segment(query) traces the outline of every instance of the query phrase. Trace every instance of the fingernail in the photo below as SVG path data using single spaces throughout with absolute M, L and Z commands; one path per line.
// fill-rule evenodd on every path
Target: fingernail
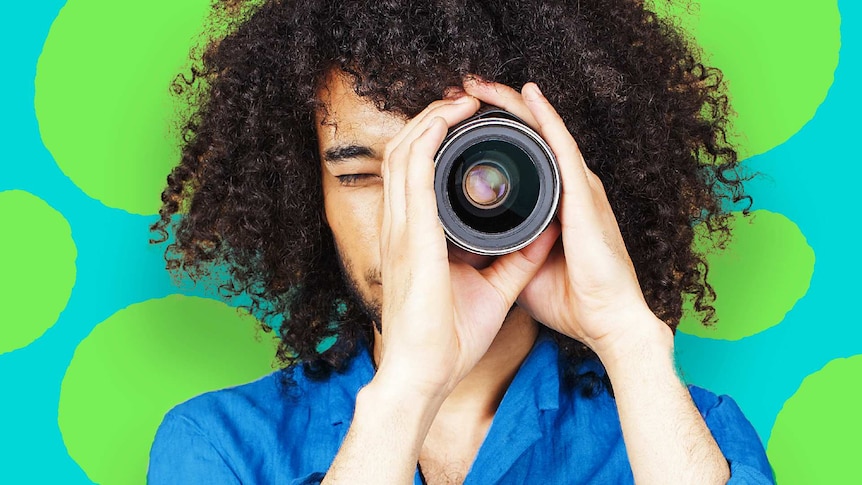
M 539 85 L 535 83 L 532 83 L 533 89 L 532 87 L 533 95 L 536 99 L 540 99 L 545 97 L 544 93 L 543 95 L 541 89 L 539 89 Z
M 454 104 L 464 104 L 470 102 L 472 102 L 473 97 L 468 95 L 466 95 L 456 99 L 453 103 Z
M 543 93 L 537 84 L 534 83 L 533 85 L 534 85 L 536 93 L 541 97 L 544 97 Z

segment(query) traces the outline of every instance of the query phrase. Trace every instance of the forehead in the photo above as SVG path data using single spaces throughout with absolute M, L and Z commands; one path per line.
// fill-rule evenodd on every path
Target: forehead
M 406 120 L 403 116 L 378 110 L 374 103 L 357 95 L 354 90 L 352 78 L 340 71 L 333 71 L 327 77 L 323 85 L 318 91 L 317 97 L 325 107 L 316 112 L 316 128 L 321 146 L 327 146 L 338 143 L 362 141 L 366 144 L 384 143 L 393 137 L 405 124 Z

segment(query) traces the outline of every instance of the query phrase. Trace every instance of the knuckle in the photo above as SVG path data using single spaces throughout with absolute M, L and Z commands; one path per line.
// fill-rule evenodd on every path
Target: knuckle
M 424 122 L 432 117 L 434 112 L 438 111 L 443 108 L 451 104 L 452 104 L 452 99 L 444 99 L 442 100 L 436 100 L 427 105 L 423 112 L 418 115 L 417 119 L 420 123 Z
M 452 103 L 452 99 L 442 99 L 440 100 L 436 100 L 429 104 L 427 108 L 427 111 L 432 111 L 441 107 Z
M 417 138 L 410 142 L 409 149 L 408 153 L 409 153 L 411 159 L 417 156 L 422 154 L 424 151 L 424 143 L 421 138 Z
M 393 140 L 391 140 L 386 143 L 384 147 L 384 151 L 383 155 L 384 163 L 391 159 L 394 153 L 398 146 L 398 144 Z
M 588 179 L 592 185 L 603 192 L 605 191 L 605 187 L 602 181 L 595 173 L 588 169 L 587 174 Z
M 569 153 L 577 153 L 579 150 L 578 144 L 571 135 L 565 136 L 565 150 Z

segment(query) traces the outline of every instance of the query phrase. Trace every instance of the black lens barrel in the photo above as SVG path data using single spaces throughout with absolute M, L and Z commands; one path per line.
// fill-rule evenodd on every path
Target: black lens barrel
M 537 238 L 549 225 L 556 213 L 560 195 L 560 183 L 557 163 L 552 151 L 537 133 L 515 116 L 503 110 L 492 109 L 480 113 L 452 128 L 443 143 L 435 158 L 435 191 L 437 195 L 438 213 L 446 235 L 454 244 L 470 252 L 486 255 L 501 255 L 521 249 Z M 502 201 L 486 208 L 472 200 L 465 185 L 466 175 L 473 167 L 482 164 L 499 168 L 509 186 Z

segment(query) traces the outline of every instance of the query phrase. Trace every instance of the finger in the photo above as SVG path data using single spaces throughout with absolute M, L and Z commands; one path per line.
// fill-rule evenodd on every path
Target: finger
M 384 212 L 388 217 L 388 228 L 390 233 L 389 238 L 397 238 L 404 223 L 405 208 L 404 185 L 405 157 L 397 150 L 384 158 L 383 165 Z
M 587 174 L 588 169 L 578 145 L 555 110 L 534 83 L 527 83 L 522 90 L 523 96 L 537 123 L 539 133 L 551 148 L 557 158 L 562 184 L 564 204 L 571 205 L 563 211 L 570 213 L 574 210 L 593 212 L 592 203 L 592 189 Z M 561 216 L 561 222 L 566 223 Z
M 383 216 L 381 231 L 380 248 L 381 261 L 386 261 L 388 258 L 389 242 L 391 238 L 392 213 L 391 208 L 392 204 L 388 189 L 390 185 L 390 178 L 388 166 L 388 159 L 384 158 L 381 165 L 381 174 L 383 181 L 383 198 L 382 202 Z
M 479 101 L 470 95 L 447 98 L 433 102 L 417 115 L 411 119 L 407 123 L 387 144 L 387 156 L 401 145 L 410 135 L 419 136 L 429 120 L 436 116 L 440 116 L 451 126 L 467 118 L 478 110 Z
M 474 75 L 469 75 L 464 82 L 464 89 L 466 93 L 486 103 L 503 109 L 517 116 L 534 129 L 538 129 L 538 125 L 532 113 L 525 103 L 521 93 L 510 87 L 502 84 L 487 82 L 480 78 Z
M 433 169 L 433 157 L 442 141 L 442 137 L 433 146 L 418 142 L 414 147 L 414 142 L 425 134 L 429 126 L 430 121 L 439 118 L 443 120 L 443 126 L 447 127 L 455 124 L 472 115 L 478 108 L 480 102 L 471 96 L 465 96 L 455 100 L 435 102 L 423 111 L 422 115 L 413 119 L 400 131 L 389 145 L 397 140 L 397 144 L 386 156 L 386 164 L 389 175 L 389 186 L 384 189 L 389 193 L 391 202 L 389 206 L 390 214 L 390 219 L 394 225 L 403 225 L 406 221 L 407 210 L 406 203 L 406 196 L 407 184 L 412 184 L 412 178 L 407 176 L 406 171 L 407 166 L 413 158 L 418 158 L 427 165 L 429 169 Z M 433 191 L 433 181 L 431 185 Z
M 447 128 L 452 126 L 468 118 L 478 110 L 479 106 L 479 101 L 475 98 L 471 96 L 464 96 L 448 102 L 436 104 L 425 111 L 423 119 L 412 125 L 401 143 L 402 147 L 424 133 L 430 121 L 434 118 L 440 118 L 444 121 Z M 432 150 L 435 154 L 439 145 Z
M 446 258 L 445 244 L 442 239 L 443 235 L 437 214 L 436 196 L 434 189 L 434 171 L 433 156 L 442 141 L 445 137 L 448 129 L 447 123 L 443 118 L 434 116 L 427 124 L 422 134 L 411 143 L 405 172 L 404 189 L 406 218 L 408 222 L 407 230 L 419 234 L 421 239 L 438 249 L 442 248 L 442 254 L 434 254 Z M 422 244 L 422 240 L 415 242 Z
M 533 243 L 518 251 L 504 255 L 496 259 L 491 265 L 480 272 L 497 291 L 506 306 L 511 306 L 523 290 L 545 262 L 561 232 L 559 224 L 554 223 L 549 226 Z
M 412 148 L 414 142 L 424 134 L 428 127 L 428 122 L 433 119 L 440 118 L 444 121 L 444 126 L 450 126 L 467 118 L 478 109 L 478 101 L 469 95 L 452 101 L 440 101 L 433 103 L 423 112 L 423 116 L 418 116 L 409 122 L 387 145 L 387 153 L 384 160 L 387 175 L 384 181 L 384 191 L 388 195 L 387 208 L 389 212 L 390 230 L 403 226 L 407 212 L 405 193 L 407 183 L 411 183 L 406 174 L 406 169 L 412 157 L 417 157 L 426 160 L 428 165 L 433 166 L 433 157 L 442 138 L 433 147 L 421 143 Z

